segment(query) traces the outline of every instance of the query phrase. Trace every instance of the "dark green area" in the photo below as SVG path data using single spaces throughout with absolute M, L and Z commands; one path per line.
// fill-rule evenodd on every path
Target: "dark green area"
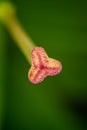
M 34 85 L 29 82 L 27 78 L 27 74 L 30 67 L 25 58 L 19 50 L 10 35 L 4 27 L 0 23 L 0 120 L 3 129 L 20 130 L 54 130 L 87 130 L 87 107 L 86 109 L 87 101 L 87 3 L 85 0 L 81 1 L 69 1 L 47 0 L 11 0 L 16 5 L 17 9 L 17 15 L 26 32 L 28 33 L 36 44 L 45 48 L 49 56 L 60 60 L 63 65 L 63 69 L 61 74 L 57 76 L 53 77 L 49 77 L 40 84 Z

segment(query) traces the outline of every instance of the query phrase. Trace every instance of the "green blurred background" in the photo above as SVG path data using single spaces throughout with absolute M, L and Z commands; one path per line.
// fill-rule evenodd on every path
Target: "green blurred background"
M 87 3 L 85 0 L 81 1 L 77 0 L 70 1 L 68 0 L 64 1 L 54 0 L 10 0 L 15 4 L 17 11 L 17 15 L 26 32 L 28 33 L 36 44 L 41 46 L 45 48 L 50 57 L 56 58 L 62 62 L 63 68 L 62 72 L 60 75 L 53 77 L 48 77 L 45 81 L 40 84 L 36 85 L 31 84 L 28 80 L 27 75 L 30 66 L 21 52 L 17 47 L 5 27 L 0 23 L 0 126 L 1 130 L 47 130 L 87 130 Z M 0 0 L 1 2 L 6 0 Z

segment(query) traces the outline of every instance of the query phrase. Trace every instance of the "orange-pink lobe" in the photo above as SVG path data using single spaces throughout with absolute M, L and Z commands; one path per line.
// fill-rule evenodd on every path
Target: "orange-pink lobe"
M 59 61 L 52 58 L 49 58 L 47 54 L 43 48 L 41 47 L 35 47 L 32 51 L 32 65 L 29 71 L 28 76 L 29 79 L 32 83 L 37 84 L 41 82 L 48 76 L 52 76 L 60 73 L 62 69 L 62 66 L 60 62 Z

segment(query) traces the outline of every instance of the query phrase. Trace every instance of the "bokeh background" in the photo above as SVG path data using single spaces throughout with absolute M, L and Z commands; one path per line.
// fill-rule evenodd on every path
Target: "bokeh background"
M 60 75 L 53 77 L 49 77 L 41 83 L 37 85 L 34 85 L 29 82 L 27 78 L 27 74 L 30 66 L 4 26 L 0 22 L 0 126 L 1 130 L 45 130 L 87 130 L 87 4 L 86 0 L 80 1 L 82 0 L 72 0 L 74 1 L 64 0 L 61 1 L 57 0 L 10 0 L 15 4 L 17 12 L 17 16 L 26 32 L 28 33 L 36 44 L 45 48 L 50 57 L 56 58 L 62 62 L 63 68 L 62 72 Z M 5 0 L 0 0 L 0 1 L 7 1 Z

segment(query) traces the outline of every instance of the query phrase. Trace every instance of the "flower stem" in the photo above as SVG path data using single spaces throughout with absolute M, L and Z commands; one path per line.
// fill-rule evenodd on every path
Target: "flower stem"
M 36 46 L 35 45 L 29 36 L 27 36 L 27 35 L 24 31 L 20 24 L 15 15 L 14 6 L 9 3 L 4 3 L 0 5 L 0 18 L 2 21 L 6 26 L 11 35 L 16 42 L 16 43 L 23 53 L 30 64 L 31 64 L 31 53 L 32 49 Z

